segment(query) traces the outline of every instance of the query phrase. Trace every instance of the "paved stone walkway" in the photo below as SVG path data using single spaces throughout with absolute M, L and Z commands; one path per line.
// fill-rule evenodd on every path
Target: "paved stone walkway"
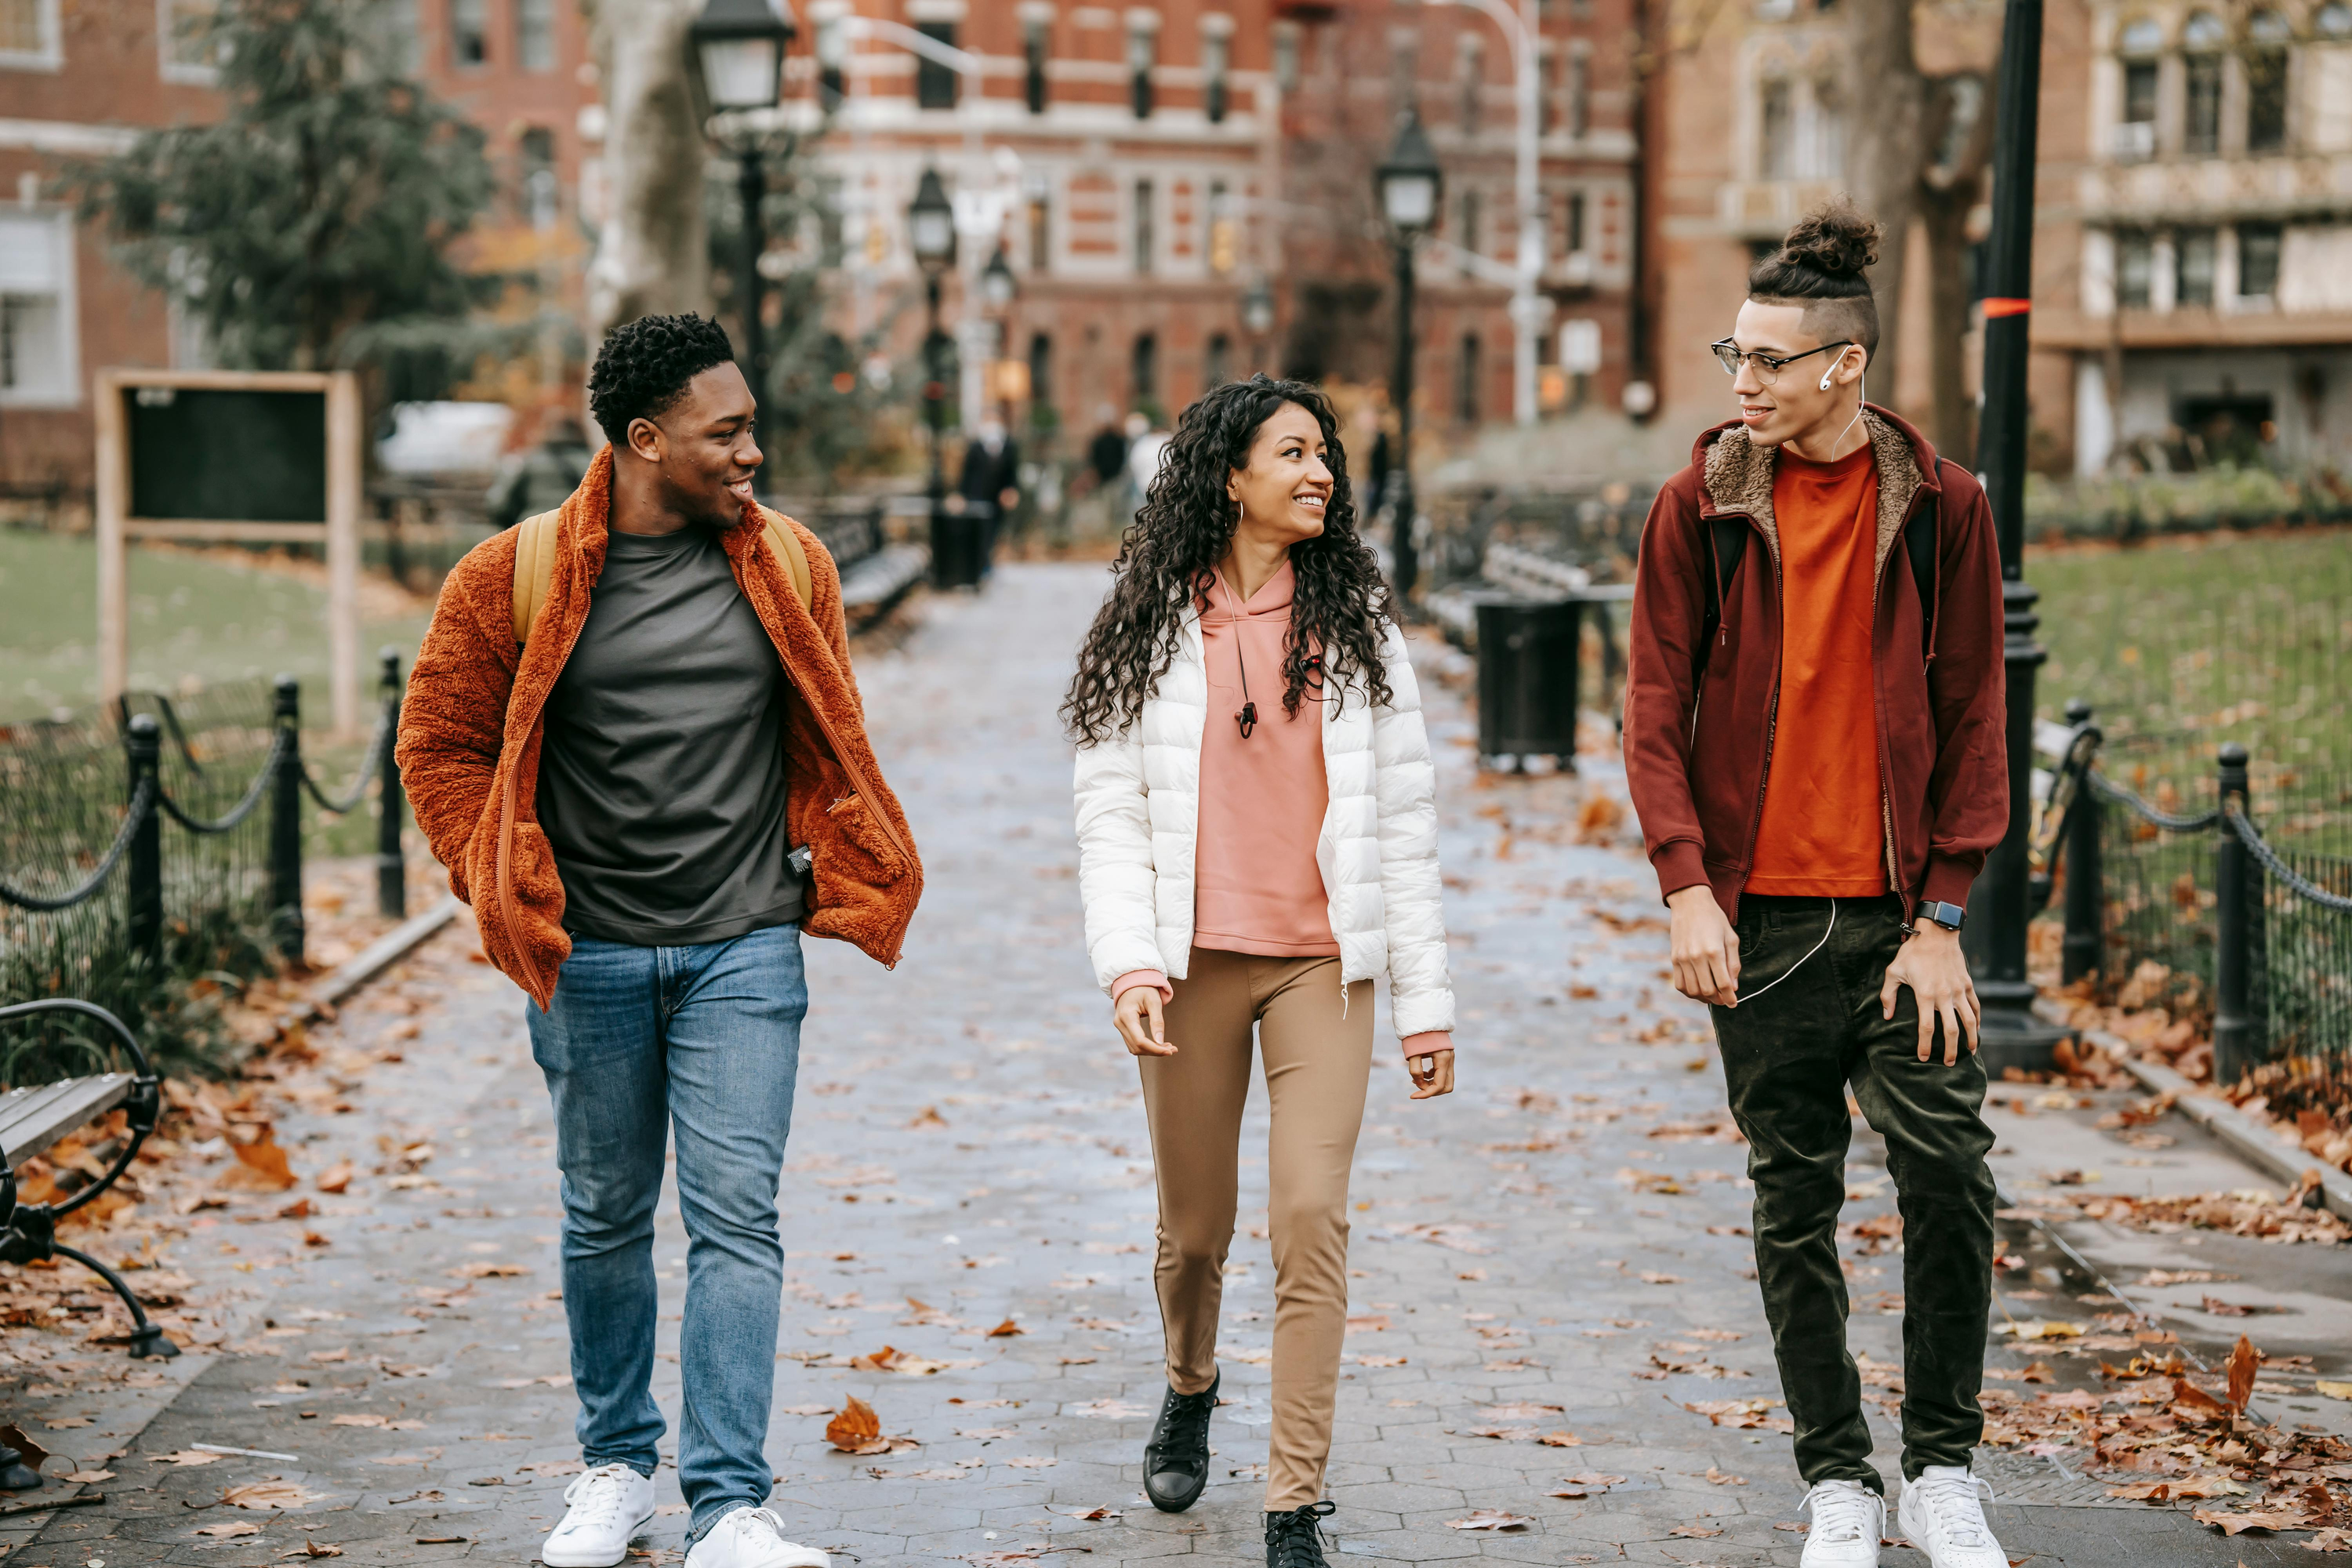
M 1005 566 L 982 597 L 929 600 L 913 636 L 859 668 L 878 747 L 921 840 L 930 891 L 895 973 L 831 942 L 811 944 L 814 994 L 784 1201 L 789 1287 L 770 1456 L 792 1533 L 862 1565 L 1083 1553 L 1095 1565 L 1175 1555 L 1257 1561 L 1272 1296 L 1260 1155 L 1244 1155 L 1244 1212 L 1230 1271 L 1214 1485 L 1188 1515 L 1159 1515 L 1139 1498 L 1138 1457 L 1162 1385 L 1149 1270 L 1153 1205 L 1137 1080 L 1083 964 L 1065 749 L 1052 710 L 1101 578 L 1099 566 Z M 1386 1032 L 1357 1171 L 1349 1335 L 1330 1485 L 1339 1552 L 1370 1561 L 1794 1564 L 1798 1498 L 1744 1236 L 1749 1201 L 1702 1013 L 1666 985 L 1659 911 L 1605 763 L 1585 778 L 1480 779 L 1460 704 L 1432 679 L 1464 1085 L 1453 1100 L 1412 1105 Z M 57 1446 L 102 1458 L 110 1433 L 129 1437 L 104 1505 L 20 1524 L 12 1565 L 261 1564 L 332 1544 L 351 1563 L 530 1562 L 578 1461 L 554 1248 L 556 1213 L 548 1113 L 512 986 L 476 962 L 462 923 L 347 1012 L 328 1049 L 374 1053 L 344 1115 L 317 1104 L 280 1123 L 305 1180 L 346 1157 L 362 1173 L 307 1218 L 273 1220 L 282 1197 L 193 1215 L 176 1266 L 244 1290 L 229 1353 L 191 1355 L 142 1415 L 65 1395 L 44 1408 L 97 1412 Z M 2011 1554 L 2053 1563 L 2287 1562 L 2277 1542 L 2231 1542 L 2158 1510 L 1995 1508 Z M 1855 1257 L 1853 1342 L 1879 1363 L 1898 1363 L 1899 1253 Z M 906 1447 L 855 1458 L 825 1444 L 826 1415 L 855 1394 Z M 668 1469 L 640 1561 L 675 1561 L 685 1521 Z M 1892 1210 L 1868 1138 L 1856 1144 L 1853 1219 Z M 674 1203 L 658 1241 L 669 1344 L 684 1277 Z M 675 1422 L 677 1372 L 667 1348 L 656 1391 Z M 199 1442 L 268 1452 L 189 1463 Z M 283 1487 L 287 1511 L 234 1507 Z

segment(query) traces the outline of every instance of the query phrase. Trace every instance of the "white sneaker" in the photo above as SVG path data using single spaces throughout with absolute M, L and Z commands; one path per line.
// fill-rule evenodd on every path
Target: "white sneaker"
M 566 1488 L 563 1495 L 569 1508 L 565 1517 L 541 1545 L 541 1560 L 551 1568 L 612 1568 L 624 1561 L 631 1537 L 655 1515 L 655 1483 L 625 1464 L 614 1463 L 585 1470 Z
M 829 1557 L 824 1551 L 785 1541 L 781 1520 L 771 1510 L 746 1506 L 724 1514 L 688 1552 L 685 1568 L 829 1568 Z
M 1991 1487 L 1974 1477 L 1968 1467 L 1931 1466 L 1903 1488 L 1899 1512 L 1900 1529 L 1917 1549 L 1927 1554 L 1933 1568 L 2009 1568 L 2006 1555 L 1988 1526 L 1979 1502 L 1979 1489 L 1990 1499 Z
M 1835 1479 L 1817 1484 L 1809 1492 L 1802 1506 L 1812 1516 L 1801 1559 L 1801 1568 L 1876 1568 L 1886 1516 L 1885 1503 L 1880 1494 L 1859 1482 Z

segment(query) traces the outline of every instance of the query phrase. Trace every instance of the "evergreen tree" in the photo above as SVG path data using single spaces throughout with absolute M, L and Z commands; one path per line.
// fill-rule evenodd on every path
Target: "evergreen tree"
M 202 324 L 222 364 L 254 369 L 333 369 L 419 355 L 442 362 L 467 332 L 473 285 L 449 260 L 450 248 L 490 200 L 494 185 L 481 132 L 405 78 L 371 0 L 223 0 L 209 33 L 226 111 L 216 123 L 146 132 L 122 154 L 81 165 L 69 175 L 86 216 L 103 220 L 127 268 L 149 286 L 173 293 Z

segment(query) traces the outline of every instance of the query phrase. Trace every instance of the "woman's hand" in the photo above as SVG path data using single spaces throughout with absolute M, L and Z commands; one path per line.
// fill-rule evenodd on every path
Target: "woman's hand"
M 1454 1055 L 1451 1047 L 1443 1049 L 1415 1052 L 1407 1056 L 1406 1064 L 1415 1088 L 1409 1098 L 1418 1100 L 1452 1093 L 1454 1087 Z
M 1133 986 L 1120 994 L 1114 1004 L 1114 1021 L 1122 1041 L 1131 1055 L 1139 1057 L 1175 1055 L 1178 1048 L 1165 1040 L 1161 994 L 1156 986 L 1146 984 Z

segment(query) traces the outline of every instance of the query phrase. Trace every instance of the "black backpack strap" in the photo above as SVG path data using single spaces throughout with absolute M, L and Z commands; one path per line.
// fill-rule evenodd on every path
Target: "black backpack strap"
M 1913 511 L 1905 527 L 1905 544 L 1914 583 L 1920 603 L 1924 659 L 1933 658 L 1934 626 L 1939 596 L 1937 566 L 1938 521 L 1937 494 L 1931 490 Z M 1937 458 L 1937 479 L 1944 479 L 1945 459 Z
M 1721 623 L 1723 607 L 1748 542 L 1748 529 L 1743 517 L 1717 515 L 1706 519 L 1708 569 L 1705 574 L 1706 604 L 1696 668 L 1703 674 Z

